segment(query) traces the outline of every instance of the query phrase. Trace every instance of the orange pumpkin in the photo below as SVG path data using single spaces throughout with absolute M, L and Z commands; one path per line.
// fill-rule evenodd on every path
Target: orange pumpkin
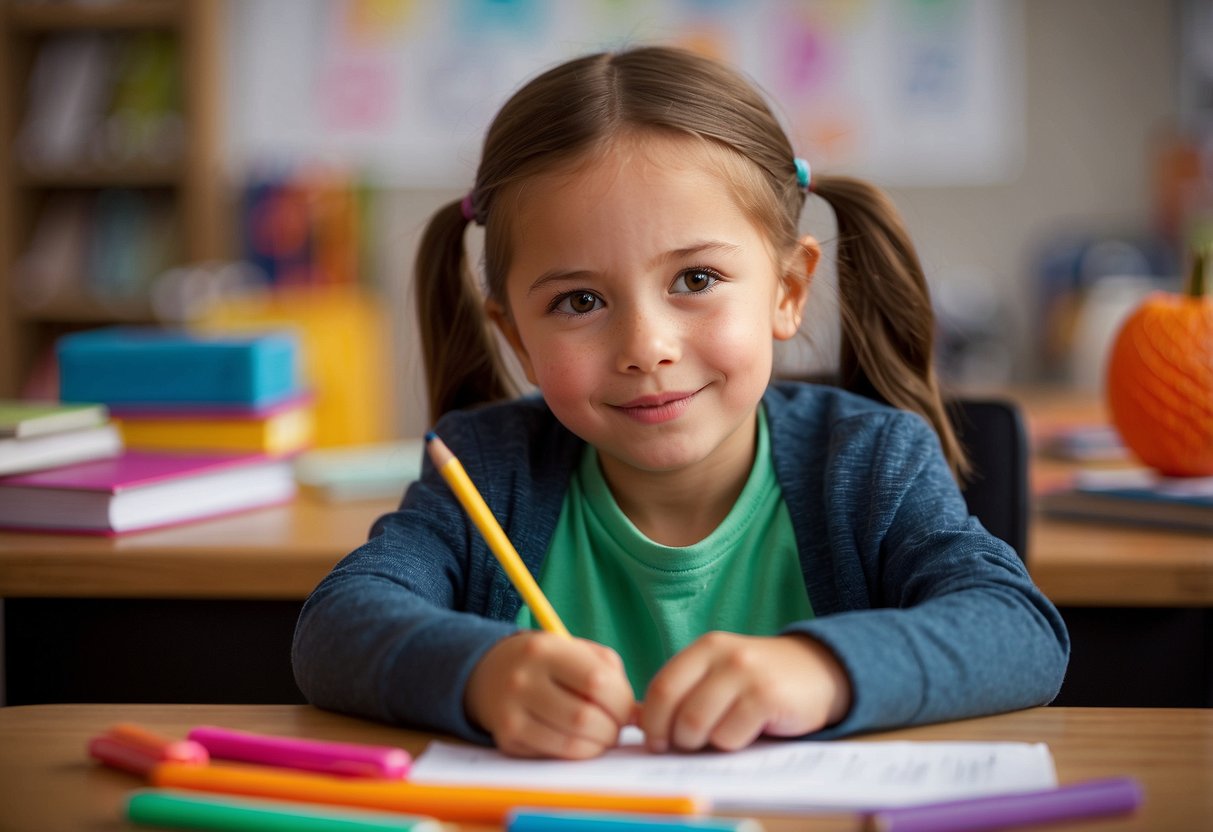
M 1181 295 L 1159 292 L 1148 297 L 1127 319 L 1115 339 L 1108 364 L 1107 398 L 1113 423 L 1126 446 L 1147 465 L 1168 476 L 1213 476 L 1213 296 L 1208 295 L 1209 271 L 1213 269 L 1213 247 L 1195 256 L 1187 291 Z

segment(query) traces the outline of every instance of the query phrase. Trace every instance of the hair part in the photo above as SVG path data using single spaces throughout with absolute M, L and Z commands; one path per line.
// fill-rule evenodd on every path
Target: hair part
M 478 287 L 467 262 L 463 236 L 467 223 L 458 200 L 438 210 L 423 234 L 416 262 L 417 296 L 431 421 L 448 411 L 512 397 L 516 392 L 483 309 L 485 294 L 506 307 L 504 283 L 509 269 L 513 236 L 511 203 L 530 178 L 586 163 L 627 136 L 690 137 L 722 150 L 720 172 L 737 196 L 739 206 L 768 239 L 775 253 L 785 257 L 795 249 L 805 194 L 797 182 L 793 150 L 782 127 L 756 88 L 741 74 L 713 60 L 669 47 L 642 47 L 621 52 L 587 55 L 546 71 L 519 89 L 502 108 L 488 130 L 472 195 L 475 217 L 485 225 L 484 292 Z M 932 364 L 934 320 L 925 278 L 905 228 L 890 199 L 874 187 L 850 178 L 817 176 L 813 190 L 832 205 L 839 226 L 838 265 L 842 323 L 842 386 L 925 416 L 939 435 L 945 455 L 958 475 L 965 471 L 965 457 L 947 418 Z

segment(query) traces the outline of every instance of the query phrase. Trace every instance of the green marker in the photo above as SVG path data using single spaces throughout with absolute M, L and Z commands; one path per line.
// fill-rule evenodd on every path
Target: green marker
M 142 789 L 132 793 L 127 804 L 127 817 L 132 823 L 178 829 L 256 832 L 399 832 L 404 829 L 413 832 L 443 832 L 445 827 L 432 818 L 392 813 L 342 809 L 284 801 L 202 796 L 192 793 L 155 789 Z

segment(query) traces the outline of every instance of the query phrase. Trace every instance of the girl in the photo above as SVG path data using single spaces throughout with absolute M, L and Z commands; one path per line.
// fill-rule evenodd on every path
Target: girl
M 810 177 L 763 100 L 738 74 L 712 61 L 673 49 L 652 47 L 576 59 L 535 78 L 509 100 L 489 129 L 474 189 L 433 216 L 417 256 L 417 282 L 431 415 L 576 639 L 538 632 L 514 589 L 429 461 L 397 511 L 378 520 L 367 543 L 343 560 L 312 594 L 300 617 L 293 650 L 296 679 L 316 705 L 495 743 L 511 755 L 585 758 L 614 745 L 623 725 L 638 724 L 651 751 L 742 748 L 760 736 L 831 736 L 1042 704 L 1057 694 L 1068 659 L 1068 638 L 1059 614 L 1032 584 L 1017 554 L 969 517 L 955 479 L 965 468 L 931 368 L 932 313 L 920 265 L 889 199 L 851 178 Z M 819 252 L 817 242 L 796 232 L 807 191 L 827 201 L 836 213 L 843 322 L 842 381 L 852 392 L 803 384 L 771 384 L 773 341 L 796 335 Z M 514 399 L 488 323 L 494 324 L 543 398 Z M 486 301 L 466 266 L 463 235 L 472 221 L 485 227 Z

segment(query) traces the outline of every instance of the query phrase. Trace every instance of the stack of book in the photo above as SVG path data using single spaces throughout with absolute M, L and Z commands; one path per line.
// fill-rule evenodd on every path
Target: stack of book
M 37 402 L 0 399 L 0 475 L 23 473 L 118 455 L 122 450 L 122 438 L 117 428 L 109 419 L 106 406 L 98 404 L 65 405 L 57 402 Z
M 204 336 L 153 328 L 106 328 L 67 335 L 57 343 L 61 400 L 101 402 L 115 418 L 121 431 L 117 453 L 108 458 L 0 478 L 0 527 L 111 535 L 160 527 L 285 502 L 297 492 L 290 456 L 310 443 L 310 405 L 299 383 L 297 345 L 291 335 Z
M 127 448 L 148 451 L 260 454 L 273 457 L 291 456 L 311 446 L 314 432 L 312 402 L 300 384 L 298 339 L 288 333 L 269 333 L 249 336 L 203 335 L 168 329 L 113 327 L 73 334 L 61 339 L 57 346 L 61 398 L 65 401 L 103 401 L 119 424 Z
M 1082 471 L 1067 485 L 1051 489 L 1039 495 L 1037 504 L 1044 513 L 1063 518 L 1137 524 L 1213 534 L 1213 477 L 1169 478 L 1145 468 Z

